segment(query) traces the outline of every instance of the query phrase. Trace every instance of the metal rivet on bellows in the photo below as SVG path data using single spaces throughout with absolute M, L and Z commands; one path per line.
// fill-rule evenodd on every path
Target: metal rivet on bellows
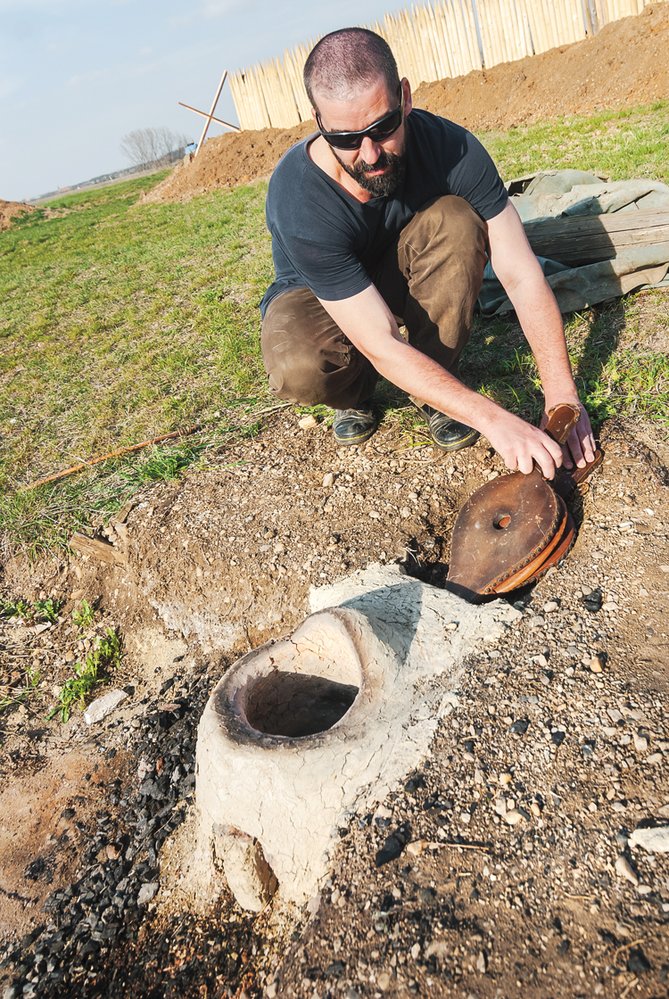
M 314 895 L 328 871 L 329 857 L 353 811 L 377 805 L 395 785 L 412 773 L 427 753 L 440 716 L 453 709 L 445 692 L 459 681 L 466 656 L 485 642 L 498 640 L 519 612 L 502 600 L 475 606 L 452 594 L 405 576 L 398 566 L 371 566 L 365 571 L 311 593 L 311 614 L 292 635 L 250 652 L 231 667 L 213 691 L 200 722 L 197 747 L 196 822 L 200 859 L 190 872 L 205 885 L 217 884 L 213 853 L 222 862 L 229 886 L 242 906 L 258 910 L 277 887 L 283 899 L 300 904 Z

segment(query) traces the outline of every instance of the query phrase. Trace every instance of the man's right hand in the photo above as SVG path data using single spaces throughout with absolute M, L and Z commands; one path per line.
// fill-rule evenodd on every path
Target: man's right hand
M 491 421 L 483 426 L 478 427 L 501 457 L 510 471 L 519 471 L 526 474 L 532 472 L 535 462 L 546 479 L 552 479 L 563 462 L 562 448 L 545 433 L 516 416 L 496 407 L 496 412 Z

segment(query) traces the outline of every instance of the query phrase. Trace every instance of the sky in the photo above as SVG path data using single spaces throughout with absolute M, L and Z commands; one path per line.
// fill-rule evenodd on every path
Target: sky
M 223 70 L 244 70 L 331 30 L 350 25 L 368 25 L 409 4 L 385 0 L 327 0 L 320 4 L 297 0 L 37 0 L 0 0 L 0 121 L 4 152 L 0 162 L 0 199 L 23 201 L 131 165 L 121 150 L 121 138 L 136 129 L 161 126 L 197 140 L 204 120 L 176 104 L 180 100 L 208 112 Z M 216 116 L 238 123 L 227 83 L 217 105 Z M 213 122 L 208 136 L 220 135 L 225 129 Z

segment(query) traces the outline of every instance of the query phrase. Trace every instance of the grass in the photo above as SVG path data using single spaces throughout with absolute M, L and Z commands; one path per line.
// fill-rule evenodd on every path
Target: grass
M 81 631 L 85 631 L 92 623 L 94 619 L 95 611 L 93 606 L 83 599 L 77 608 L 72 612 L 72 620 L 75 626 Z
M 144 205 L 140 196 L 161 178 L 155 175 L 53 200 L 0 235 L 0 544 L 5 552 L 19 550 L 32 554 L 66 546 L 72 532 L 105 520 L 148 483 L 168 479 L 205 466 L 213 453 L 260 431 L 262 410 L 271 404 L 260 356 L 258 302 L 272 278 L 270 241 L 264 226 L 265 182 L 202 196 L 186 204 Z M 666 157 L 668 101 L 648 107 L 523 128 L 483 137 L 506 178 L 544 168 L 578 167 L 622 177 L 652 177 L 669 182 L 669 161 Z M 617 412 L 667 420 L 667 361 L 664 352 L 624 346 L 625 323 L 638 322 L 637 296 L 568 320 L 567 333 L 583 393 L 598 420 Z M 468 381 L 529 417 L 539 405 L 534 367 L 515 322 L 501 319 L 478 322 L 477 350 L 469 352 L 463 373 Z M 102 453 L 196 423 L 204 425 L 198 434 L 100 465 L 67 479 L 31 490 L 21 488 L 39 478 Z M 666 298 L 657 297 L 657 310 L 666 309 Z
M 55 624 L 58 620 L 63 601 L 52 598 L 40 599 L 30 602 L 21 598 L 7 600 L 0 598 L 0 617 L 11 618 L 17 617 L 30 624 L 39 623 L 46 623 Z
M 29 699 L 32 694 L 37 690 L 40 680 L 40 671 L 33 667 L 29 667 L 24 670 L 22 677 L 22 686 L 19 688 L 14 687 L 10 688 L 3 688 L 3 692 L 0 695 L 0 715 L 7 709 L 14 707 Z
M 82 662 L 75 663 L 74 675 L 66 680 L 59 693 L 57 703 L 47 714 L 48 721 L 58 716 L 61 722 L 67 722 L 75 706 L 83 709 L 88 699 L 98 684 L 120 665 L 122 656 L 122 648 L 119 636 L 113 629 L 108 629 L 104 637 L 96 639 L 95 646 Z
M 576 169 L 588 171 L 616 180 L 632 178 L 649 178 L 669 183 L 669 162 L 666 152 L 669 141 L 669 101 L 659 101 L 646 107 L 604 112 L 588 117 L 567 117 L 547 123 L 515 128 L 505 133 L 490 132 L 482 139 L 507 180 L 541 170 Z

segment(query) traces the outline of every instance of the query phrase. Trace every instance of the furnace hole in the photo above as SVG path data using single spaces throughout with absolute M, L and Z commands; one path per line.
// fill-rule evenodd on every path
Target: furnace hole
M 346 713 L 354 702 L 359 690 L 355 685 L 342 683 L 317 675 L 277 671 L 269 675 L 253 680 L 246 689 L 242 704 L 247 721 L 252 728 L 265 734 L 292 737 L 303 737 L 326 731 L 334 726 Z
M 495 528 L 500 530 L 508 528 L 511 522 L 511 516 L 507 514 L 499 515 L 495 518 L 494 525 Z

